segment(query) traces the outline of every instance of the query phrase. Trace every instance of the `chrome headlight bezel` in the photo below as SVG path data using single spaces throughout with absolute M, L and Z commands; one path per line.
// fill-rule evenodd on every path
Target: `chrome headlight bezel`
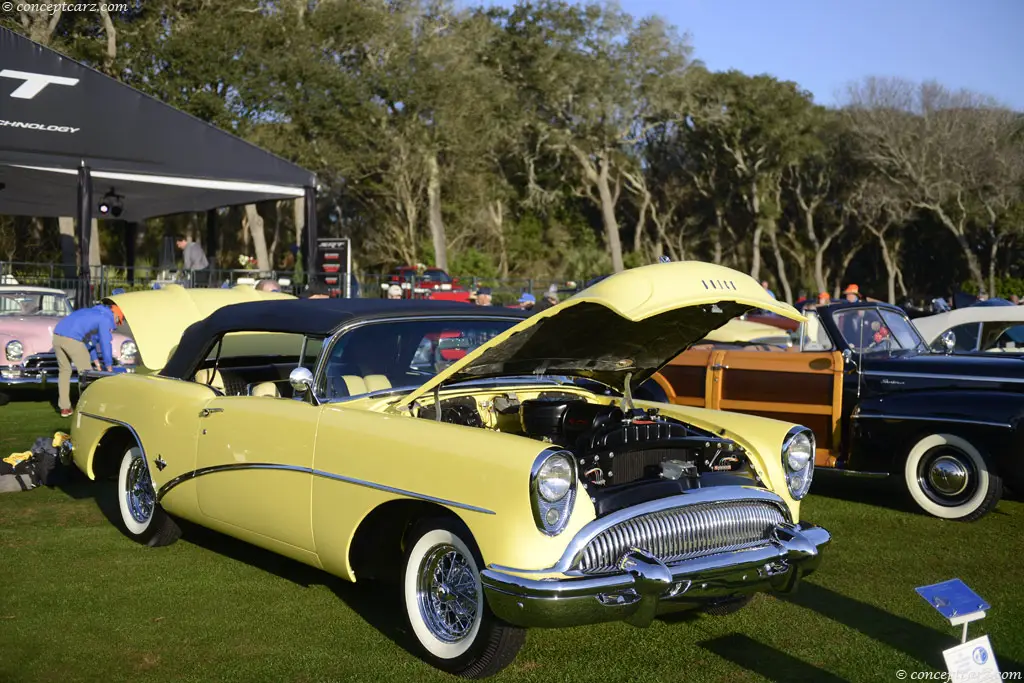
M 549 448 L 541 452 L 534 461 L 531 471 L 529 486 L 532 511 L 537 528 L 546 535 L 555 536 L 564 530 L 571 515 L 574 505 L 578 479 L 575 458 L 571 452 L 560 449 Z M 563 494 L 555 500 L 549 500 L 542 492 L 545 474 L 561 464 L 562 459 L 568 465 L 569 475 L 568 486 Z
M 23 360 L 24 356 L 24 347 L 23 343 L 16 339 L 8 342 L 5 346 L 5 356 L 8 361 L 14 362 Z
M 801 500 L 808 494 L 813 478 L 816 445 L 814 433 L 806 427 L 798 426 L 790 430 L 784 439 L 781 454 L 782 466 L 784 471 L 789 494 L 795 500 Z M 801 451 L 808 449 L 804 457 L 794 452 L 794 446 Z M 805 456 L 806 459 L 801 466 L 800 462 Z M 797 458 L 795 464 L 793 457 Z
M 121 343 L 119 351 L 119 359 L 122 364 L 134 364 L 137 358 L 138 352 L 138 348 L 133 339 L 127 339 Z M 125 349 L 131 349 L 128 351 Z

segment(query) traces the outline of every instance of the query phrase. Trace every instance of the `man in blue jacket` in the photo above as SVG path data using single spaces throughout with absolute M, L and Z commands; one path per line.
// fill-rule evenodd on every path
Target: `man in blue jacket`
M 125 320 L 123 314 L 117 306 L 98 305 L 93 307 L 78 310 L 64 318 L 55 326 L 53 334 L 53 346 L 58 362 L 58 405 L 61 417 L 70 417 L 72 413 L 70 395 L 70 382 L 72 371 L 72 365 L 81 373 L 89 368 L 91 360 L 99 360 L 87 347 L 86 342 L 94 338 L 99 344 L 103 361 L 103 367 L 110 373 L 113 369 L 112 344 L 112 334 L 115 328 Z

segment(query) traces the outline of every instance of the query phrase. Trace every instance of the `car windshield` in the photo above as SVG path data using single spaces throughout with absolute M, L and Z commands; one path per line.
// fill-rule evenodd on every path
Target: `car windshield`
M 66 295 L 61 293 L 22 291 L 0 293 L 0 316 L 48 316 L 63 317 L 68 315 L 73 311 Z
M 328 400 L 364 394 L 385 389 L 403 387 L 412 389 L 419 386 L 470 352 L 515 324 L 515 320 L 477 320 L 418 320 L 364 325 L 344 334 L 332 348 L 326 362 L 324 375 L 318 386 L 321 396 Z
M 861 353 L 891 353 L 897 351 L 922 351 L 925 347 L 924 341 L 914 326 L 904 315 L 890 310 L 871 308 L 839 309 L 833 313 L 833 320 L 849 348 Z
M 434 281 L 443 283 L 447 283 L 451 282 L 451 278 L 445 271 L 439 270 L 427 270 L 423 273 L 422 280 L 429 281 Z

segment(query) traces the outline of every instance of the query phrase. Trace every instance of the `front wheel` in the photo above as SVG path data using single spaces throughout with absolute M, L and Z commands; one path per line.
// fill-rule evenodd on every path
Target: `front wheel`
M 413 529 L 408 539 L 403 568 L 403 599 L 409 625 L 428 663 L 444 671 L 467 678 L 485 678 L 495 674 L 512 663 L 525 641 L 525 630 L 502 622 L 490 611 L 484 599 L 480 573 L 482 559 L 468 531 L 458 521 L 441 518 L 422 522 Z
M 993 509 L 1001 498 L 1003 486 L 1001 478 L 991 463 L 991 459 L 974 445 L 962 437 L 950 434 L 931 434 L 919 440 L 910 450 L 905 465 L 905 482 L 912 498 L 925 512 L 940 518 L 965 522 L 977 520 Z
M 166 514 L 156 501 L 156 493 L 153 486 L 147 464 L 138 445 L 129 448 L 123 455 L 119 472 L 117 493 L 122 526 L 127 535 L 138 542 L 150 546 L 170 545 L 180 537 L 180 530 L 176 523 Z

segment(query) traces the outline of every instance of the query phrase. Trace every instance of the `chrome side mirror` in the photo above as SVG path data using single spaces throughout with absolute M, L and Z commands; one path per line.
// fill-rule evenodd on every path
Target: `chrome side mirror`
M 313 374 L 308 368 L 302 367 L 297 367 L 290 372 L 289 377 L 289 382 L 295 394 L 299 395 L 304 394 L 311 389 L 313 381 Z
M 955 334 L 952 330 L 948 330 L 940 336 L 940 341 L 944 350 L 948 354 L 952 354 L 955 348 L 956 340 Z
M 851 349 L 847 348 L 842 351 L 842 356 L 845 362 L 850 362 L 852 358 L 852 353 Z

